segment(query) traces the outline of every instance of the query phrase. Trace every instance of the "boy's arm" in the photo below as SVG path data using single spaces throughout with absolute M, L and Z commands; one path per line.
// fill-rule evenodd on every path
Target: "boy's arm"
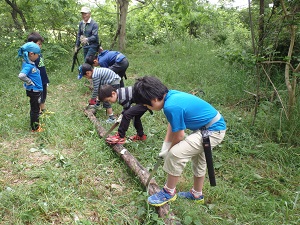
M 93 92 L 91 97 L 92 99 L 96 99 L 97 95 L 98 97 L 98 92 L 99 86 L 101 82 L 101 78 L 97 76 L 96 76 L 92 78 L 93 88 Z
M 172 128 L 169 122 L 168 124 L 167 131 L 164 142 L 163 143 L 161 150 L 159 154 L 160 157 L 164 158 L 167 154 L 170 148 L 171 148 L 178 143 L 184 139 L 185 132 L 183 131 L 185 130 L 180 130 L 176 132 L 172 132 Z
M 20 80 L 24 81 L 27 85 L 35 85 L 31 79 L 24 73 L 21 72 L 18 76 Z
M 171 135 L 172 136 L 171 145 L 169 149 L 171 148 L 178 143 L 184 139 L 184 134 L 185 134 L 184 130 L 180 130 L 176 132 L 172 132 Z

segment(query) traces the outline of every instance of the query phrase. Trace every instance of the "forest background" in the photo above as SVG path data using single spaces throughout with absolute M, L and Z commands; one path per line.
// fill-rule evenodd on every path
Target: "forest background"
M 105 49 L 121 50 L 129 59 L 130 64 L 125 85 L 132 85 L 137 77 L 145 75 L 156 75 L 170 88 L 193 93 L 214 105 L 224 116 L 228 126 L 227 135 L 222 145 L 214 150 L 214 157 L 217 181 L 217 187 L 209 187 L 208 181 L 205 185 L 206 204 L 202 206 L 183 200 L 178 200 L 171 204 L 171 210 L 181 224 L 299 224 L 300 161 L 299 82 L 300 58 L 299 33 L 299 0 L 251 1 L 250 7 L 242 8 L 230 7 L 229 1 L 221 1 L 217 7 L 205 1 L 186 0 L 116 1 L 108 0 L 102 3 L 92 2 L 92 18 L 98 21 L 100 38 Z M 164 218 L 159 218 L 155 210 L 146 203 L 147 195 L 145 188 L 123 162 L 97 134 L 94 127 L 84 115 L 83 110 L 88 103 L 90 93 L 83 80 L 77 81 L 77 71 L 71 72 L 72 57 L 78 24 L 81 19 L 79 11 L 82 5 L 79 1 L 63 0 L 44 0 L 36 1 L 6 0 L 0 2 L 0 47 L 2 51 L 0 58 L 1 77 L 0 90 L 1 101 L 0 148 L 0 224 L 164 224 Z M 24 43 L 28 34 L 37 30 L 45 39 L 42 51 L 50 81 L 47 108 L 55 113 L 42 118 L 46 131 L 38 134 L 29 133 L 29 103 L 18 77 L 21 64 L 16 57 L 18 48 Z M 142 119 L 149 140 L 142 143 L 126 143 L 125 147 L 148 169 L 153 168 L 165 134 L 166 122 L 162 112 L 155 112 L 153 116 L 146 114 Z M 178 190 L 188 190 L 191 186 L 191 170 L 188 166 L 179 183 Z M 161 187 L 166 179 L 164 173 L 160 167 L 155 176 L 157 182 Z M 106 116 L 101 108 L 96 116 L 103 122 Z M 117 114 L 122 110 L 117 104 L 114 108 Z M 131 126 L 128 135 L 135 134 Z M 109 125 L 103 123 L 104 128 L 109 129 Z

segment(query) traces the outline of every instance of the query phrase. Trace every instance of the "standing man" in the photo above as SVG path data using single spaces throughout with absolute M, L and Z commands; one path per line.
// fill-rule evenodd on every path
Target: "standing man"
M 92 19 L 91 18 L 91 12 L 90 8 L 86 7 L 82 7 L 80 13 L 81 11 L 82 19 L 83 19 L 79 24 L 75 47 L 75 52 L 77 52 L 80 45 L 80 43 L 83 47 L 84 55 L 84 60 L 86 63 L 86 59 L 90 56 L 94 56 L 97 52 L 98 53 L 99 44 L 98 29 L 99 28 L 97 23 Z

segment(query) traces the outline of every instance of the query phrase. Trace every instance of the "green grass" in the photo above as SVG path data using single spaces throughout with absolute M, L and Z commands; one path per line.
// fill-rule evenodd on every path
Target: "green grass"
M 83 109 L 87 105 L 90 94 L 89 90 L 84 86 L 85 80 L 77 80 L 77 73 L 70 73 L 71 55 L 57 59 L 58 65 L 56 70 L 48 71 L 51 83 L 46 104 L 47 108 L 55 113 L 42 119 L 46 132 L 32 134 L 29 127 L 29 101 L 17 76 L 20 66 L 1 60 L 0 65 L 11 68 L 1 73 L 0 95 L 1 99 L 0 108 L 0 224 L 159 224 L 163 224 L 163 220 L 159 218 L 154 207 L 147 205 L 147 192 L 138 179 L 127 166 L 98 135 L 94 127 L 84 114 Z M 243 90 L 249 88 L 251 81 L 245 72 L 230 67 L 215 57 L 214 48 L 210 43 L 190 41 L 171 43 L 157 47 L 141 45 L 133 49 L 129 48 L 125 53 L 129 57 L 130 65 L 125 85 L 132 85 L 137 77 L 145 75 L 155 75 L 172 88 L 194 93 L 213 104 L 224 116 L 229 126 L 224 142 L 214 150 L 214 157 L 217 182 L 217 187 L 210 187 L 207 180 L 204 190 L 206 205 L 198 205 L 186 200 L 177 200 L 171 204 L 171 210 L 182 224 L 249 224 L 253 225 L 270 224 L 300 224 L 299 208 L 300 152 L 298 145 L 293 147 L 272 142 L 264 137 L 255 126 L 251 126 L 253 101 L 243 101 L 243 106 L 237 105 L 240 100 L 248 98 Z M 162 112 L 155 112 L 153 116 L 147 113 L 142 118 L 148 141 L 141 143 L 128 143 L 124 146 L 138 159 L 145 168 L 152 169 L 154 165 L 164 137 L 167 122 Z M 177 187 L 177 191 L 190 190 L 192 183 L 191 165 L 188 164 Z M 154 177 L 160 186 L 164 184 L 166 175 L 160 167 Z M 105 111 L 102 109 L 97 112 L 98 119 L 103 122 L 106 118 Z M 115 112 L 120 114 L 121 106 L 113 105 Z M 130 126 L 127 136 L 135 134 L 135 130 Z M 103 123 L 105 130 L 111 126 Z M 44 55 L 47 60 L 46 51 Z

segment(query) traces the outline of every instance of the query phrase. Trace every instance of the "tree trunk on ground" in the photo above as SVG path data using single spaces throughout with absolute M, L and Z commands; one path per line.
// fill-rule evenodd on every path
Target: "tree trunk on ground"
M 119 144 L 114 144 L 116 145 L 110 145 L 112 148 L 125 162 L 138 177 L 144 186 L 147 188 L 146 186 L 147 180 L 150 174 L 138 161 L 124 146 Z M 174 215 L 170 210 L 170 206 L 167 204 L 164 205 L 156 208 L 158 213 L 160 217 L 165 219 L 164 220 L 165 224 L 180 224 L 180 222 L 176 220 Z M 101 124 L 94 114 L 95 110 L 93 109 L 86 110 L 84 112 L 85 114 L 95 126 L 99 136 L 101 138 L 105 135 L 106 131 L 101 125 Z M 149 184 L 148 193 L 151 195 L 156 193 L 161 190 L 153 178 Z

